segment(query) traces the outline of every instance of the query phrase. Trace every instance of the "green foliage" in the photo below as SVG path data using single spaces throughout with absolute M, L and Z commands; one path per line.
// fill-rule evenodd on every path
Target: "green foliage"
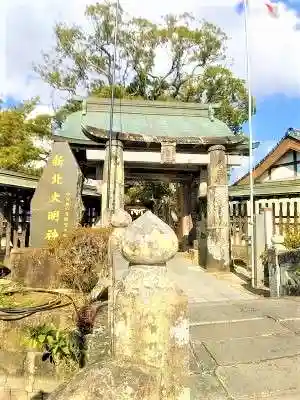
M 288 228 L 284 236 L 284 246 L 288 249 L 296 249 L 300 247 L 300 230 L 296 227 L 292 228 Z
M 68 115 L 74 112 L 79 111 L 82 109 L 82 102 L 76 100 L 70 99 L 66 101 L 66 102 L 56 113 L 54 118 L 54 122 L 56 125 L 56 127 L 60 128 Z
M 136 184 L 126 189 L 126 203 L 129 204 L 135 203 L 138 200 L 145 204 L 152 202 L 161 202 L 164 198 L 168 198 L 174 194 L 170 186 L 160 182 L 145 182 L 147 183 L 136 182 Z
M 34 169 L 31 164 L 35 161 L 41 161 L 46 159 L 47 153 L 43 147 L 38 145 L 33 141 L 36 139 L 46 139 L 51 137 L 51 120 L 49 116 L 39 116 L 33 119 L 27 118 L 38 102 L 37 98 L 30 101 L 26 102 L 16 107 L 8 109 L 0 109 L 0 168 L 23 172 L 31 173 Z M 36 175 L 40 172 L 36 170 Z
M 115 95 L 120 98 L 136 98 L 156 100 L 174 100 L 187 102 L 220 103 L 221 107 L 216 115 L 229 125 L 236 134 L 248 117 L 247 92 L 244 81 L 234 76 L 231 71 L 221 65 L 226 61 L 226 48 L 227 36 L 220 28 L 206 21 L 196 21 L 192 14 L 166 15 L 160 25 L 143 18 L 126 18 L 123 10 L 119 9 L 119 22 L 117 60 L 114 59 L 114 44 L 116 4 L 107 1 L 87 6 L 85 14 L 89 26 L 87 30 L 78 25 L 69 26 L 64 23 L 58 23 L 54 29 L 56 41 L 55 47 L 44 55 L 44 62 L 34 67 L 43 80 L 56 89 L 66 91 L 73 95 L 83 88 L 90 94 L 102 97 L 109 97 L 113 78 L 114 61 L 116 65 Z M 164 64 L 164 72 L 158 74 L 155 69 L 157 51 L 170 55 Z M 58 120 L 63 120 L 67 112 L 73 111 L 79 104 L 68 102 L 59 112 Z
M 27 328 L 25 339 L 31 347 L 36 348 L 41 351 L 43 351 L 43 361 L 49 360 L 52 363 L 57 364 L 63 362 L 66 364 L 74 364 L 79 363 L 82 356 L 82 349 L 76 335 L 74 333 L 67 330 L 60 330 L 51 325 L 44 324 Z

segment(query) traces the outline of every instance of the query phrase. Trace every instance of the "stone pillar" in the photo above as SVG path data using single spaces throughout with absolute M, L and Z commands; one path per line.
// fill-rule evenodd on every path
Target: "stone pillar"
M 228 191 L 227 168 L 227 157 L 224 146 L 216 145 L 209 148 L 208 182 L 207 195 L 207 261 L 206 266 L 208 270 L 230 271 L 230 254 L 229 231 L 229 204 Z
M 62 385 L 51 394 L 49 400 L 100 399 L 153 400 L 191 400 L 190 391 L 188 386 L 189 380 L 189 343 L 188 298 L 168 278 L 165 263 L 177 254 L 178 240 L 172 229 L 149 211 L 126 228 L 122 243 L 122 252 L 130 264 L 129 270 L 116 285 L 114 314 L 115 328 L 115 348 L 114 357 L 106 360 L 102 357 L 84 368 L 72 377 L 68 383 Z M 104 337 L 98 338 L 103 341 L 108 340 Z
M 198 248 L 198 263 L 201 267 L 205 267 L 207 263 L 207 167 L 200 168 L 200 176 L 198 192 L 198 199 L 199 203 L 198 218 L 197 234 Z
M 161 372 L 159 393 L 163 399 L 168 400 L 180 399 L 183 392 L 188 390 L 185 385 L 186 375 L 189 371 L 188 356 L 189 333 L 188 314 L 188 300 L 186 295 L 168 278 L 166 264 L 176 253 L 178 249 L 178 240 L 175 233 L 170 227 L 149 211 L 148 211 L 132 223 L 125 231 L 122 244 L 122 251 L 124 256 L 129 262 L 129 271 L 116 286 L 114 339 L 115 347 L 114 352 L 116 359 L 146 368 L 154 368 Z
M 264 225 L 265 239 L 266 247 L 269 248 L 272 246 L 273 226 L 273 212 L 272 208 L 265 208 L 263 209 L 264 217 Z
M 264 285 L 264 265 L 261 256 L 266 249 L 265 235 L 264 222 L 264 214 L 260 213 L 255 215 L 254 238 L 254 252 L 255 256 L 254 261 L 254 288 L 262 288 Z
M 109 157 L 109 142 L 106 143 L 106 153 L 103 172 L 102 194 L 101 209 L 101 217 L 102 225 L 105 226 L 109 224 L 111 215 L 117 210 L 124 207 L 124 172 L 123 149 L 123 145 L 121 140 L 112 140 L 111 153 L 111 157 Z M 109 160 L 110 164 L 110 169 L 109 166 Z M 109 178 L 109 173 L 110 175 L 110 181 Z M 108 191 L 108 186 L 109 188 L 109 194 Z
M 191 182 L 184 182 L 179 184 L 178 191 L 178 198 L 180 214 L 179 216 L 178 233 L 178 238 L 180 246 L 180 251 L 186 251 L 189 246 L 190 232 L 192 231 L 193 225 L 191 213 Z

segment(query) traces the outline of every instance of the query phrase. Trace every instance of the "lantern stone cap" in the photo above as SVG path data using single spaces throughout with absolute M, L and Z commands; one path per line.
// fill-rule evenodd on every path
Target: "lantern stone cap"
M 112 216 L 111 221 L 111 225 L 115 228 L 123 228 L 128 227 L 128 226 L 132 221 L 132 219 L 129 213 L 123 209 L 121 208 L 117 210 L 116 210 Z
M 147 211 L 126 228 L 122 241 L 122 252 L 124 257 L 129 261 L 130 265 L 163 265 L 172 258 L 174 257 L 178 250 L 178 240 L 174 231 L 165 223 L 161 219 L 154 215 L 151 211 Z

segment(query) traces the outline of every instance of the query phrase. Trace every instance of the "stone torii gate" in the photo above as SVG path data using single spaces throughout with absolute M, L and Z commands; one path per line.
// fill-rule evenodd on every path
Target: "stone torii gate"
M 211 270 L 228 270 L 230 265 L 228 183 L 228 174 L 230 167 L 241 165 L 249 151 L 248 139 L 243 135 L 234 135 L 226 124 L 214 117 L 214 106 L 187 103 L 125 100 L 115 105 L 113 130 L 111 144 L 111 152 L 109 155 L 109 125 L 110 99 L 88 98 L 84 103 L 81 119 L 82 142 L 92 144 L 85 146 L 85 161 L 96 166 L 96 178 L 100 181 L 102 222 L 105 223 L 106 216 L 118 209 L 124 207 L 124 183 L 138 179 L 180 183 L 178 194 L 181 213 L 180 218 L 179 240 L 183 245 L 197 238 L 202 265 Z M 66 139 L 66 127 L 58 134 L 59 140 Z M 198 223 L 197 236 L 195 232 L 196 220 Z M 68 126 L 68 119 L 64 125 Z

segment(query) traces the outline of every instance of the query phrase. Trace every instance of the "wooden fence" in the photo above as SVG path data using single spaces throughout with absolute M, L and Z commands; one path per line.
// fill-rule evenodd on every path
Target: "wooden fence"
M 2 260 L 9 256 L 11 248 L 21 247 L 19 248 L 27 247 L 29 244 L 29 221 L 30 217 L 29 210 L 31 195 L 22 193 L 18 191 L 13 192 L 2 192 L 0 195 L 0 256 Z
M 241 261 L 246 264 L 248 264 L 250 259 L 249 242 L 250 206 L 250 200 L 235 200 L 230 202 L 230 221 L 231 251 L 233 259 Z M 294 198 L 268 198 L 255 200 L 254 210 L 254 214 L 259 214 L 263 208 L 268 208 L 272 209 L 273 217 L 273 234 L 280 235 L 284 235 L 288 229 L 300 229 L 300 200 L 299 196 Z

